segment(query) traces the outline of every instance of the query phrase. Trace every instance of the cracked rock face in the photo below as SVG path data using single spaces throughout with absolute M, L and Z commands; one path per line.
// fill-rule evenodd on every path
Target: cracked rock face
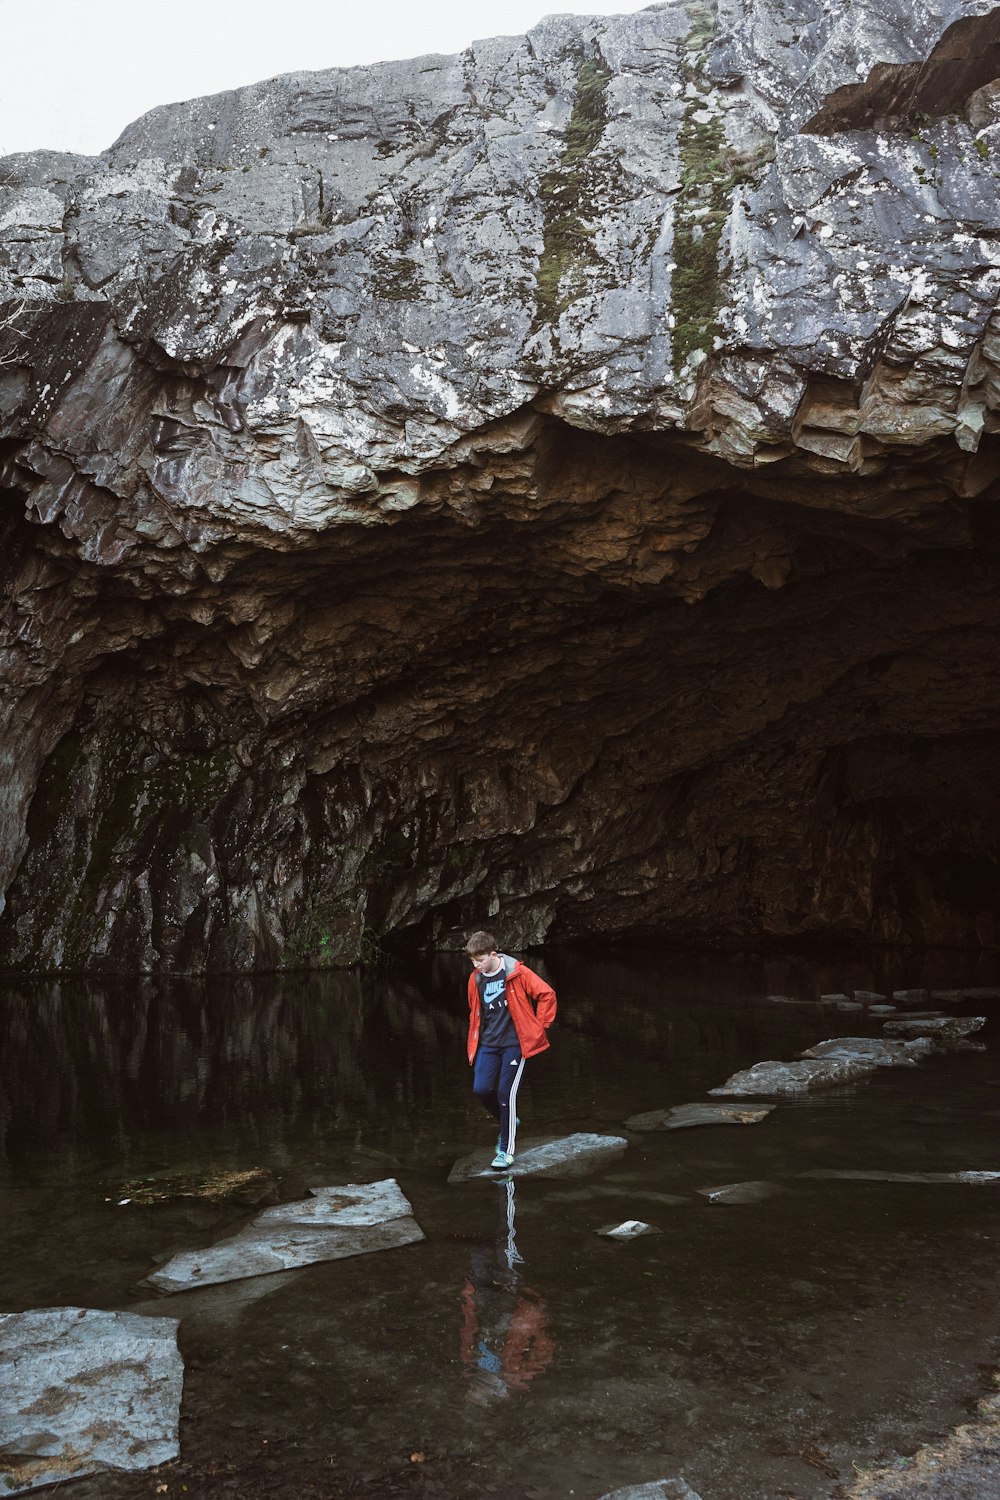
M 454 943 L 467 928 L 494 919 L 510 946 L 587 933 L 655 932 L 698 942 L 815 938 L 997 943 L 998 487 L 1000 472 L 1000 12 L 986 3 L 665 3 L 625 18 L 550 17 L 526 36 L 478 43 L 460 56 L 295 75 L 148 114 L 99 159 L 40 152 L 0 161 L 0 479 L 5 584 L 0 799 L 2 946 L 11 967 L 156 970 L 353 962 L 387 941 Z

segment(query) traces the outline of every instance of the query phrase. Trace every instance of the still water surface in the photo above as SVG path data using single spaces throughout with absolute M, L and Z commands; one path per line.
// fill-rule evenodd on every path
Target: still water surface
M 472 1098 L 464 1048 L 464 964 L 450 957 L 359 975 L 121 982 L 9 981 L 0 989 L 0 1311 L 68 1304 L 178 1316 L 186 1369 L 180 1463 L 154 1477 L 174 1494 L 262 1496 L 597 1497 L 626 1484 L 681 1474 L 705 1500 L 818 1500 L 894 1449 L 910 1451 L 962 1419 L 1000 1355 L 996 1268 L 1000 1234 L 1000 1188 L 804 1180 L 797 1174 L 817 1168 L 919 1171 L 999 1168 L 1000 1060 L 995 1026 L 982 1053 L 958 1053 L 779 1107 L 763 1124 L 635 1136 L 622 1159 L 584 1178 L 445 1183 L 454 1159 L 495 1139 L 495 1127 Z M 699 1099 L 736 1070 L 840 1034 L 879 1034 L 878 1019 L 768 1002 L 774 991 L 812 1001 L 822 990 L 992 983 L 996 977 L 956 958 L 822 968 L 805 963 L 738 965 L 653 952 L 613 960 L 559 950 L 533 962 L 557 988 L 561 1007 L 549 1054 L 528 1064 L 520 1096 L 522 1150 L 533 1135 L 619 1129 L 626 1115 Z M 185 1199 L 144 1207 L 117 1205 L 127 1179 L 209 1168 L 270 1168 L 281 1201 L 304 1197 L 309 1187 L 396 1176 L 428 1238 L 419 1245 L 161 1299 L 139 1284 L 166 1256 L 232 1235 L 255 1214 L 252 1206 Z M 708 1205 L 696 1189 L 760 1178 L 788 1191 L 756 1206 Z M 153 1492 L 152 1474 L 76 1481 L 77 1500 L 124 1500 Z M 593 1232 L 629 1217 L 650 1221 L 663 1232 L 620 1245 Z

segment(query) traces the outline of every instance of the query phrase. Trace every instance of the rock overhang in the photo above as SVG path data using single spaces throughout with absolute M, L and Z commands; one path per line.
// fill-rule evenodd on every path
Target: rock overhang
M 804 133 L 826 97 L 883 67 L 913 67 L 994 14 L 982 4 L 843 24 L 820 7 L 801 17 L 665 4 L 627 18 L 552 17 L 526 36 L 475 45 L 460 57 L 293 76 L 145 116 L 100 160 L 8 158 L 0 208 L 8 233 L 6 363 L 0 374 L 14 572 L 11 672 L 22 738 L 6 839 L 17 960 L 275 962 L 292 950 L 357 955 L 360 932 L 448 935 L 484 905 L 507 910 L 518 939 L 634 926 L 708 938 L 832 931 L 899 939 L 920 929 L 982 936 L 985 904 L 966 892 L 955 911 L 926 871 L 926 842 L 970 890 L 993 860 L 995 811 L 977 782 L 996 739 L 992 499 L 997 460 L 993 124 L 978 73 L 974 118 L 921 118 L 822 135 Z M 54 859 L 73 873 L 58 899 L 36 900 Z M 518 709 L 490 738 L 493 690 Z

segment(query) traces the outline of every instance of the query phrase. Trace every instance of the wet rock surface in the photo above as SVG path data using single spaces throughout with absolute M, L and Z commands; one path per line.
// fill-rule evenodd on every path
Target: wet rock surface
M 698 1189 L 698 1193 L 712 1204 L 735 1205 L 747 1205 L 759 1203 L 782 1195 L 787 1189 L 766 1181 L 761 1180 L 726 1184 Z
M 627 1150 L 628 1142 L 624 1137 L 588 1132 L 578 1132 L 568 1136 L 521 1141 L 512 1165 L 503 1169 L 503 1176 L 517 1177 L 538 1175 L 565 1176 L 583 1175 L 614 1160 Z M 489 1166 L 495 1152 L 491 1150 L 477 1150 L 454 1164 L 448 1178 L 449 1183 L 459 1183 L 474 1178 L 496 1178 L 499 1174 Z
M 312 1189 L 312 1198 L 267 1209 L 237 1235 L 203 1249 L 175 1255 L 147 1279 L 147 1284 L 162 1292 L 174 1293 L 348 1257 L 402 1247 L 423 1239 L 423 1233 L 412 1214 L 412 1208 L 393 1178 L 371 1184 Z
M 844 1180 L 903 1183 L 956 1184 L 988 1186 L 1000 1184 L 1000 1171 L 976 1170 L 945 1172 L 915 1172 L 909 1173 L 854 1170 L 815 1169 L 798 1175 L 807 1178 L 830 1180 Z
M 350 963 L 388 941 L 453 944 L 489 910 L 503 910 L 509 944 L 632 930 L 721 943 L 820 936 L 883 942 L 997 943 L 995 769 L 1000 725 L 996 500 L 1000 418 L 996 93 L 980 82 L 998 24 L 981 0 L 853 5 L 849 19 L 823 3 L 703 7 L 676 0 L 627 17 L 548 17 L 527 36 L 477 42 L 460 56 L 294 74 L 149 113 L 99 158 L 21 154 L 0 166 L 0 473 L 6 582 L 0 843 L 6 962 L 35 970 L 199 970 Z M 517 702 L 502 744 L 491 731 L 497 701 Z M 913 79 L 948 79 L 936 104 Z
M 631 1486 L 616 1490 L 602 1497 L 602 1500 L 700 1500 L 700 1498 L 683 1479 L 672 1478 Z
M 942 1043 L 961 1040 L 981 1030 L 987 1023 L 987 1017 L 957 1017 L 900 1018 L 884 1022 L 883 1029 L 887 1036 L 902 1035 L 928 1037 Z
M 629 1117 L 625 1122 L 627 1128 L 638 1131 L 671 1130 L 691 1128 L 709 1125 L 746 1125 L 760 1123 L 770 1114 L 773 1106 L 757 1108 L 742 1108 L 736 1105 L 693 1103 L 673 1107 L 666 1110 L 651 1111 Z
M 792 1062 L 770 1061 L 762 1062 L 731 1076 L 724 1084 L 708 1091 L 714 1095 L 796 1095 L 855 1081 L 882 1067 L 915 1067 L 918 1061 L 933 1052 L 935 1044 L 931 1038 L 921 1036 L 910 1041 L 900 1042 L 875 1038 L 837 1038 L 819 1043 L 803 1052 L 801 1059 Z
M 913 1449 L 965 1418 L 980 1366 L 994 1367 L 998 1198 L 992 1188 L 799 1180 L 799 1171 L 870 1166 L 894 1172 L 994 1169 L 998 1164 L 979 1112 L 995 1105 L 996 1056 L 946 1053 L 928 1069 L 884 1069 L 873 1088 L 807 1095 L 772 1113 L 765 1129 L 633 1135 L 628 1152 L 575 1182 L 532 1177 L 447 1186 L 446 1171 L 465 1142 L 495 1135 L 468 1089 L 460 999 L 463 964 L 446 956 L 384 969 L 366 979 L 346 974 L 130 984 L 27 983 L 0 1005 L 0 1175 L 5 1211 L 0 1293 L 5 1308 L 68 1302 L 180 1314 L 185 1383 L 180 1455 L 162 1475 L 105 1473 L 74 1482 L 79 1500 L 144 1500 L 162 1480 L 173 1494 L 295 1500 L 313 1491 L 332 1500 L 478 1500 L 487 1481 L 502 1496 L 597 1495 L 679 1474 L 701 1495 L 831 1500 L 861 1467 Z M 573 1006 L 546 1059 L 525 1079 L 524 1112 L 534 1131 L 609 1131 L 629 1113 L 672 1097 L 688 1100 L 755 1057 L 793 1056 L 818 1035 L 815 1013 L 760 1003 L 765 993 L 826 991 L 808 966 L 793 974 L 676 962 L 665 979 L 658 949 L 645 970 L 588 951 L 544 954 L 547 975 Z M 104 1203 L 108 1183 L 191 1166 L 195 1131 L 209 1163 L 271 1169 L 283 1198 L 301 1206 L 313 1184 L 395 1177 L 427 1238 L 393 1255 L 359 1256 L 162 1298 L 135 1286 L 160 1254 L 229 1237 L 253 1215 L 227 1201 L 175 1198 L 133 1212 Z M 710 1205 L 696 1189 L 761 1181 L 793 1189 L 756 1205 Z M 632 1217 L 663 1230 L 616 1246 L 593 1232 Z M 593 1110 L 581 1085 L 597 1079 Z M 948 1127 L 924 1130 L 918 1114 Z
M 647 1235 L 660 1233 L 659 1228 L 642 1220 L 629 1219 L 617 1224 L 607 1225 L 595 1231 L 599 1235 L 606 1238 L 625 1241 L 630 1240 Z
M 179 1456 L 178 1427 L 184 1369 L 176 1342 L 177 1320 L 64 1306 L 0 1315 L 0 1493 L 14 1495 L 105 1470 L 143 1470 L 166 1463 Z

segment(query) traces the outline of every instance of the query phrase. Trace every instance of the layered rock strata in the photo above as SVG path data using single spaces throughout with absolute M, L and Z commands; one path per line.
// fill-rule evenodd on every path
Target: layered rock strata
M 0 456 L 5 578 L 0 814 L 5 962 L 30 969 L 200 969 L 350 962 L 388 943 L 454 942 L 468 925 L 495 919 L 508 946 L 585 934 L 657 933 L 700 942 L 808 939 L 996 943 L 997 842 L 1000 291 L 1000 13 L 984 0 L 951 4 L 669 3 L 628 17 L 550 17 L 526 36 L 478 43 L 459 56 L 288 76 L 144 116 L 98 159 L 41 152 L 0 161 Z

